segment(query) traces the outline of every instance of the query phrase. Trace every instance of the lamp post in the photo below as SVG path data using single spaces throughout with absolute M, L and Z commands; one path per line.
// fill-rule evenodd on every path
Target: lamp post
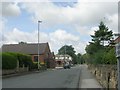
M 39 26 L 42 21 L 38 21 L 38 71 L 39 69 L 39 31 L 40 27 Z

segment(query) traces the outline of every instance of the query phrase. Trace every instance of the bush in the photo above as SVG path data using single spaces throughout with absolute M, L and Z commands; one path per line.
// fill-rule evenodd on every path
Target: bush
M 96 64 L 105 64 L 104 58 L 105 56 L 105 50 L 100 50 L 94 54 L 94 59 L 93 63 Z
M 17 59 L 18 57 L 20 67 L 22 67 L 24 64 L 26 68 L 28 66 L 31 67 L 33 63 L 31 59 L 31 56 L 29 55 L 22 54 L 18 53 L 17 55 Z
M 1 54 L 2 56 L 2 69 L 15 69 L 17 66 L 17 58 L 15 57 L 13 57 L 15 56 L 9 53 L 3 53 Z
M 2 68 L 5 69 L 13 69 L 17 67 L 17 59 L 19 62 L 19 67 L 23 67 L 23 64 L 26 68 L 28 65 L 30 70 L 33 66 L 33 63 L 31 59 L 31 56 L 29 55 L 27 55 L 19 53 L 5 52 L 7 53 L 1 53 L 2 59 L 2 66 L 3 64 Z
M 33 63 L 32 65 L 32 69 L 38 69 L 38 63 Z
M 117 64 L 117 59 L 115 53 L 115 49 L 113 48 L 107 52 L 104 58 L 106 58 L 103 60 L 106 60 L 106 64 Z

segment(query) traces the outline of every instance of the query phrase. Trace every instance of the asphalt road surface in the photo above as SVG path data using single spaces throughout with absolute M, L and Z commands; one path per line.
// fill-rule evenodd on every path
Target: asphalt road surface
M 2 83 L 2 87 L 5 88 L 78 88 L 79 86 L 79 80 L 80 72 L 80 68 L 81 67 L 77 66 L 75 67 L 74 67 L 70 69 L 60 69 L 50 70 L 40 73 L 34 73 L 21 76 L 12 77 L 3 79 Z

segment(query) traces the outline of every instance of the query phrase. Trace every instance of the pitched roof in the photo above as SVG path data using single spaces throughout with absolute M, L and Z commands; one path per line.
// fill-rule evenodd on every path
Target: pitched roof
M 6 44 L 2 46 L 2 52 L 15 52 L 27 54 L 38 54 L 38 44 L 37 43 L 27 44 L 29 43 L 25 44 Z M 39 46 L 39 54 L 43 54 L 44 53 L 46 48 L 48 45 L 48 43 L 40 43 Z
M 114 43 L 119 43 L 120 41 L 120 36 L 118 36 L 114 41 Z

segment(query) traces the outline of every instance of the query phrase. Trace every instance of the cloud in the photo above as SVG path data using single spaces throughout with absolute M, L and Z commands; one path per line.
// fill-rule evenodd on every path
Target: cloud
M 79 39 L 80 38 L 76 36 L 66 32 L 65 30 L 57 29 L 59 30 L 54 31 L 56 32 L 50 33 L 50 37 L 54 38 L 59 41 L 63 41 L 63 40 L 67 42 L 68 41 L 72 41 L 70 42 L 74 41 L 78 41 Z
M 2 16 L 7 16 L 5 17 L 12 16 L 17 16 L 21 14 L 21 12 L 20 8 L 17 3 L 3 2 L 2 3 Z
M 2 18 L 0 18 L 0 46 L 2 46 L 3 33 L 3 29 L 4 31 L 6 27 L 5 26 L 5 25 L 7 21 L 6 19 Z
M 111 28 L 108 29 L 111 29 L 114 33 L 118 33 L 118 14 L 114 14 L 110 16 L 110 14 L 107 19 L 108 19 L 107 26 Z
M 84 51 L 85 43 L 81 42 L 80 43 L 80 38 L 78 36 L 72 35 L 73 34 L 67 32 L 64 30 L 59 29 L 54 32 L 50 32 L 52 33 L 47 34 L 43 32 L 39 32 L 40 34 L 40 42 L 48 42 L 50 44 L 51 50 L 55 52 L 56 54 L 58 50 L 58 49 L 62 47 L 62 46 L 66 44 L 69 45 L 73 45 L 73 46 L 77 52 L 77 53 L 81 51 L 80 50 L 82 50 L 81 52 L 83 53 Z M 9 44 L 14 43 L 12 44 L 17 43 L 23 41 L 29 43 L 37 43 L 38 37 L 37 38 L 38 32 L 36 30 L 33 32 L 31 32 L 27 33 L 29 32 L 24 32 L 16 28 L 15 28 L 11 31 L 3 33 L 3 38 L 4 36 L 3 41 L 4 44 Z M 82 49 L 80 49 L 81 47 L 82 45 Z
M 56 5 L 50 2 L 43 2 L 41 3 L 24 3 L 24 8 L 29 12 L 34 14 L 34 18 L 38 20 L 41 19 L 45 21 L 48 20 L 46 21 L 52 22 L 53 20 L 53 23 L 57 23 L 62 22 L 63 24 L 67 23 L 78 22 L 81 24 L 85 24 L 90 22 L 92 23 L 99 19 L 105 18 L 103 17 L 107 14 L 112 14 L 116 12 L 117 12 L 117 3 L 108 3 L 110 2 L 106 3 L 78 3 L 73 6 L 75 7 L 59 7 Z M 56 17 L 57 18 L 57 22 L 56 21 Z
M 62 27 L 62 25 L 66 26 L 71 27 L 72 24 L 72 28 L 71 29 L 75 30 L 84 34 L 85 32 L 89 32 L 90 28 L 92 28 L 94 24 L 98 25 L 100 21 L 104 19 L 104 17 L 107 18 L 112 19 L 112 17 L 114 18 L 114 14 L 117 14 L 118 9 L 118 5 L 117 2 L 90 2 L 87 0 L 88 2 L 84 2 L 82 1 L 74 4 L 73 7 L 68 6 L 66 7 L 62 7 L 58 6 L 51 2 L 45 2 L 23 3 L 22 8 L 28 11 L 28 12 L 32 14 L 31 19 L 35 22 L 39 21 L 37 20 L 42 20 L 43 22 L 43 27 L 45 28 L 49 28 L 61 25 Z M 112 24 L 116 21 L 114 19 L 110 22 L 112 23 L 109 25 L 110 28 L 117 27 L 114 23 L 114 25 Z M 84 30 L 86 31 L 83 31 Z
M 94 30 L 96 30 L 98 25 L 99 25 L 99 22 L 105 18 L 106 18 L 107 21 L 105 22 L 109 27 L 111 29 L 114 31 L 117 31 L 117 19 L 118 19 L 117 15 L 118 7 L 117 2 L 90 2 L 90 4 L 88 0 L 85 2 L 82 0 L 80 1 L 82 2 L 75 3 L 72 7 L 68 6 L 64 7 L 55 5 L 54 3 L 50 2 L 21 2 L 21 4 L 19 8 L 18 4 L 12 3 L 4 3 L 3 5 L 4 9 L 3 14 L 5 16 L 17 16 L 22 13 L 24 13 L 25 12 L 21 12 L 20 9 L 21 8 L 29 13 L 30 13 L 31 17 L 30 17 L 33 22 L 37 22 L 38 20 L 42 20 L 42 28 L 53 29 L 53 27 L 57 27 L 55 31 L 47 33 L 43 32 L 40 32 L 40 42 L 49 42 L 50 45 L 52 50 L 53 51 L 57 52 L 58 49 L 62 46 L 66 44 L 70 44 L 74 46 L 76 51 L 79 52 L 85 52 L 85 50 L 84 50 L 87 43 L 87 40 L 82 40 L 83 36 L 86 37 L 87 37 L 94 33 Z M 6 36 L 4 33 L 4 43 L 17 43 L 21 41 L 32 42 L 37 42 L 37 30 L 36 30 L 32 32 L 27 32 L 20 30 L 17 27 L 12 30 L 13 31 L 7 32 Z M 66 27 L 71 27 L 70 29 L 74 31 L 79 33 L 79 36 L 73 34 L 65 29 L 63 28 Z M 61 28 L 62 26 L 62 29 L 58 29 Z M 6 4 L 6 8 L 5 6 Z

